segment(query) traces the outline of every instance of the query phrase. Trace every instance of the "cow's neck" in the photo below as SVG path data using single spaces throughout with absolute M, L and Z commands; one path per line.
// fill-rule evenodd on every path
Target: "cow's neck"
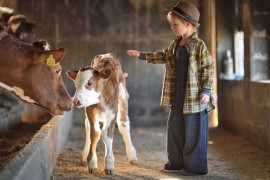
M 22 87 L 24 82 L 22 79 L 24 74 L 20 69 L 11 68 L 13 67 L 8 63 L 7 62 L 6 66 L 4 65 L 0 66 L 0 81 L 1 83 L 7 85 L 5 86 L 15 87 Z M 3 87 L 3 88 L 8 90 L 11 88 L 4 88 L 6 87 L 3 85 L 0 86 Z
M 19 58 L 20 54 L 18 52 L 16 55 L 16 43 L 14 43 L 14 38 L 10 35 L 3 31 L 0 31 L 0 43 L 1 49 L 7 49 L 6 53 L 2 54 L 1 53 L 0 62 L 0 87 L 1 87 L 13 93 L 23 100 L 30 103 L 35 103 L 35 101 L 25 94 L 23 86 L 24 81 L 22 80 L 25 73 L 22 72 L 22 67 L 20 67 L 20 63 L 25 63 L 27 62 L 17 62 L 22 59 Z M 8 43 L 1 43 L 1 41 L 10 42 Z
M 0 83 L 0 87 L 1 87 L 13 93 L 19 97 L 21 99 L 27 102 L 31 103 L 35 103 L 37 102 L 29 97 L 30 96 L 25 95 L 23 89 L 19 88 L 20 87 L 14 86 L 12 87 L 8 85 L 1 82 Z
M 0 32 L 0 49 L 2 50 L 0 53 L 1 53 L 0 60 L 0 82 L 7 84 L 7 82 L 15 83 L 21 76 L 23 66 L 24 68 L 30 62 L 27 62 L 32 60 L 28 58 L 23 58 L 26 54 L 30 54 L 33 52 L 27 52 L 28 50 L 27 51 L 28 48 L 26 44 L 22 42 L 17 40 L 16 38 L 11 35 L 10 35 L 5 32 Z

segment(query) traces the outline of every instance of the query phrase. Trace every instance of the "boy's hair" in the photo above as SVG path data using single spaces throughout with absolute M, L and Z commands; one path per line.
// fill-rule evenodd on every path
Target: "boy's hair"
M 169 11 L 167 15 L 167 19 L 169 23 L 170 24 L 171 24 L 171 20 L 172 18 L 176 18 L 185 23 L 190 23 L 188 24 L 192 25 L 194 32 L 198 31 L 198 27 L 197 27 L 193 24 L 180 16 L 171 11 Z
M 200 13 L 196 6 L 193 4 L 187 1 L 180 0 L 175 6 L 169 9 L 165 9 L 166 11 L 170 11 L 175 14 L 184 19 L 188 21 L 197 27 L 201 26 L 200 25 L 199 23 Z

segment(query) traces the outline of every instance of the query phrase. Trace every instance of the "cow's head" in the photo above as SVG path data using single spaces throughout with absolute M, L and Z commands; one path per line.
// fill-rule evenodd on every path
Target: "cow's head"
M 76 90 L 75 94 L 73 98 L 73 103 L 75 106 L 82 107 L 87 107 L 94 104 L 98 104 L 101 100 L 101 95 L 102 93 L 104 80 L 107 80 L 111 75 L 111 69 L 107 68 L 98 71 L 90 67 L 87 67 L 80 69 L 80 71 L 75 71 L 71 70 L 67 71 L 67 74 L 69 78 L 73 80 L 74 84 L 75 84 Z
M 45 52 L 41 52 L 38 56 L 40 57 L 33 60 L 33 64 L 29 66 L 29 67 L 26 71 L 26 84 L 30 87 L 24 87 L 26 94 L 27 91 L 32 92 L 30 97 L 34 100 L 36 104 L 46 109 L 50 112 L 55 115 L 61 115 L 65 111 L 70 111 L 72 106 L 72 102 L 70 97 L 64 84 L 61 76 L 62 68 L 60 64 L 60 60 L 61 60 L 65 52 L 64 48 L 60 48 L 56 50 L 50 50 Z
M 14 93 L 21 99 L 27 102 L 35 104 L 46 109 L 54 115 L 61 115 L 65 111 L 69 111 L 72 106 L 72 101 L 63 82 L 61 75 L 62 68 L 61 67 L 60 62 L 64 55 L 65 49 L 61 48 L 54 50 L 45 51 L 43 48 L 39 48 L 29 44 L 25 43 L 6 33 L 0 33 L 2 37 L 0 40 L 0 86 Z

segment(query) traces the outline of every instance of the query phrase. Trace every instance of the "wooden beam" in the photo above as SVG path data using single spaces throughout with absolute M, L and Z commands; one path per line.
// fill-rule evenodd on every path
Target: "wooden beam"
M 201 21 L 200 19 L 201 26 L 199 31 L 201 37 L 205 42 L 212 57 L 215 65 L 215 71 L 213 87 L 213 91 L 215 99 L 216 101 L 217 99 L 217 73 L 216 52 L 216 15 L 215 0 L 201 0 L 199 3 L 201 15 Z M 211 113 L 209 119 L 209 126 L 216 127 L 218 124 L 218 112 L 217 108 L 216 106 L 216 110 Z M 217 106 L 217 101 L 216 104 Z

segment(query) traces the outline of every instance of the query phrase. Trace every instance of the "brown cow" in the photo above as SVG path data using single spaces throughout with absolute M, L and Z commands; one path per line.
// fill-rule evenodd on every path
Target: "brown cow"
M 27 102 L 35 104 L 46 109 L 54 115 L 60 115 L 64 113 L 64 111 L 70 111 L 72 104 L 72 102 L 61 77 L 62 67 L 61 69 L 60 61 L 64 55 L 65 49 L 61 48 L 54 50 L 46 51 L 21 41 L 3 31 L 0 31 L 0 86 L 14 93 L 21 99 Z
M 4 13 L 3 13 L 0 18 L 0 23 L 2 27 L 3 30 L 4 28 L 7 32 L 8 33 L 25 42 L 29 42 L 32 40 L 32 36 L 34 36 L 35 24 L 34 22 L 29 21 L 25 15 L 21 14 L 11 13 L 6 13 L 8 12 Z
M 7 33 L 8 33 L 25 42 L 27 42 L 31 41 L 34 31 L 35 27 L 35 23 L 29 21 L 25 15 L 19 14 L 15 14 L 17 15 L 12 15 L 9 19 L 7 23 L 7 27 L 6 29 Z
M 68 71 L 67 74 L 74 82 L 76 87 L 76 92 L 73 99 L 74 106 L 85 107 L 86 114 L 87 116 L 85 121 L 86 131 L 86 140 L 85 147 L 83 151 L 83 161 L 88 161 L 88 169 L 90 173 L 95 173 L 98 167 L 97 162 L 96 147 L 101 135 L 103 141 L 106 149 L 105 160 L 105 173 L 109 175 L 114 173 L 114 161 L 115 161 L 112 149 L 113 135 L 116 121 L 123 137 L 126 147 L 126 151 L 128 159 L 131 164 L 138 164 L 138 161 L 135 149 L 131 141 L 130 132 L 130 123 L 128 115 L 128 91 L 127 93 L 125 78 L 118 59 L 111 54 L 106 54 L 102 55 L 98 55 L 92 60 L 91 67 L 82 68 L 80 71 Z M 103 127 L 99 127 L 101 123 Z

